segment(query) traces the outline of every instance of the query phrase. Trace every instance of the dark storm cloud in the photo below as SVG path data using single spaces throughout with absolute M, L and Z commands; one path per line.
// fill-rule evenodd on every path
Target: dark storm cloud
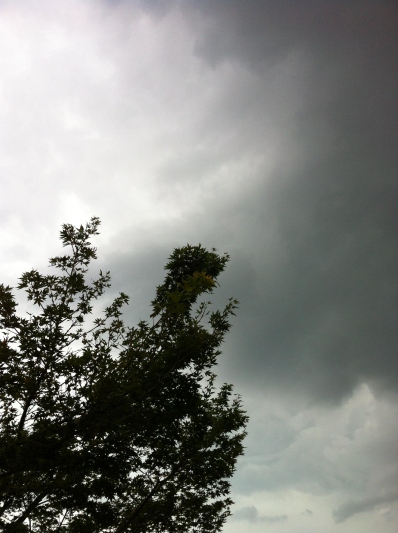
M 248 255 L 240 260 L 241 273 L 234 272 L 240 278 L 236 290 L 242 303 L 242 314 L 233 333 L 232 345 L 237 346 L 237 352 L 244 354 L 244 362 L 248 380 L 261 376 L 260 380 L 272 381 L 311 390 L 319 396 L 332 397 L 347 393 L 362 380 L 377 379 L 392 387 L 397 385 L 396 366 L 397 342 L 396 323 L 397 288 L 396 269 L 398 256 L 396 241 L 392 234 L 389 220 L 391 213 L 382 201 L 377 205 L 378 183 L 370 177 L 368 182 L 356 174 L 358 190 L 349 191 L 347 182 L 338 192 L 338 176 L 323 180 L 315 177 L 324 175 L 327 170 L 320 164 L 312 182 L 307 173 L 295 176 L 296 181 L 278 190 L 276 204 L 265 217 L 253 220 L 253 225 L 261 225 L 265 234 L 276 225 L 274 239 L 257 240 L 256 246 L 264 248 L 264 255 L 254 263 Z
M 239 217 L 235 257 L 233 244 L 229 283 L 242 303 L 239 319 L 230 338 L 229 347 L 234 355 L 229 367 L 231 372 L 246 377 L 248 383 L 307 391 L 317 399 L 337 400 L 348 394 L 362 381 L 392 389 L 398 385 L 397 274 L 398 249 L 396 236 L 397 158 L 397 36 L 394 26 L 397 4 L 390 2 L 205 2 L 190 4 L 190 14 L 197 30 L 195 53 L 215 68 L 227 62 L 237 62 L 256 76 L 257 88 L 250 103 L 241 94 L 240 114 L 251 105 L 254 110 L 249 116 L 255 137 L 264 126 L 264 109 L 259 88 L 276 91 L 277 85 L 270 88 L 267 77 L 274 67 L 296 53 L 304 63 L 306 77 L 299 89 L 302 100 L 291 120 L 289 134 L 299 152 L 291 161 L 287 146 L 286 160 L 270 178 L 264 174 L 263 185 L 243 198 L 240 205 L 221 207 L 218 216 L 234 222 Z M 230 111 L 220 103 L 219 116 Z
M 174 247 L 200 243 L 232 255 L 214 298 L 216 308 L 222 308 L 232 295 L 242 302 L 215 370 L 220 380 L 233 383 L 250 416 L 245 455 L 239 462 L 233 485 L 236 523 L 227 524 L 224 531 L 253 531 L 269 525 L 281 531 L 306 530 L 395 531 L 397 478 L 396 397 L 387 393 L 397 385 L 397 242 L 396 237 L 397 131 L 396 2 L 357 1 L 145 0 L 2 2 L 0 25 L 1 56 L 4 139 L 0 157 L 3 178 L 0 238 L 3 280 L 15 286 L 17 275 L 33 266 L 44 272 L 47 256 L 61 253 L 56 235 L 62 222 L 83 223 L 93 214 L 102 218 L 101 234 L 95 241 L 99 257 L 90 273 L 95 278 L 99 269 L 111 270 L 113 287 L 96 306 L 102 310 L 112 295 L 122 290 L 132 297 L 123 317 L 133 326 L 150 315 L 150 302 L 164 276 L 163 268 Z M 374 396 L 375 386 L 385 394 Z
M 252 0 L 243 3 L 238 0 L 231 0 L 216 2 L 207 0 L 200 2 L 192 2 L 182 3 L 183 8 L 192 10 L 195 14 L 195 22 L 201 30 L 197 37 L 195 51 L 215 66 L 222 61 L 236 58 L 256 70 L 273 62 L 279 62 L 294 49 L 305 52 L 320 63 L 326 60 L 330 65 L 348 53 L 366 54 L 366 61 L 385 51 L 385 45 L 392 47 L 397 38 L 395 28 L 397 9 L 396 3 L 390 0 L 382 3 L 375 1 L 342 0 L 333 2 L 326 0 L 285 0 L 281 2 L 274 0 L 267 0 L 260 2 Z M 390 54 L 397 53 L 391 50 Z
M 170 156 L 159 160 L 149 204 L 156 198 L 168 200 L 153 209 L 159 213 L 168 201 L 189 207 L 164 221 L 149 235 L 144 246 L 135 250 L 124 234 L 119 240 L 123 254 L 113 246 L 114 257 L 109 266 L 114 273 L 115 288 L 131 293 L 134 317 L 148 306 L 147 291 L 162 281 L 157 276 L 174 246 L 199 243 L 231 253 L 231 262 L 221 281 L 220 305 L 231 294 L 242 302 L 223 357 L 227 379 L 263 389 L 303 392 L 316 399 L 339 400 L 363 380 L 391 390 L 397 386 L 397 258 L 396 221 L 397 175 L 397 35 L 395 30 L 396 2 L 228 1 L 209 2 L 110 2 L 117 9 L 132 3 L 158 22 L 178 8 L 181 16 L 169 26 L 151 28 L 152 34 L 168 37 L 183 25 L 191 27 L 165 57 L 161 54 L 131 81 L 120 75 L 118 94 L 128 94 L 129 82 L 135 87 L 143 72 L 154 72 L 161 64 L 161 78 L 152 77 L 141 93 L 156 87 L 160 93 L 150 94 L 157 110 L 166 109 L 163 128 L 168 141 L 179 135 L 184 139 L 166 146 Z M 149 130 L 130 139 L 123 125 L 113 144 L 108 134 L 84 144 L 81 137 L 69 132 L 57 169 L 46 170 L 46 187 L 54 175 L 89 201 L 108 203 L 120 219 L 132 210 L 130 189 L 139 191 L 145 180 L 129 185 L 130 172 L 140 174 L 136 164 L 142 151 L 151 159 L 163 151 L 153 144 L 146 154 L 143 144 L 119 169 L 120 153 L 113 146 L 130 154 L 141 138 L 153 139 L 161 126 L 146 115 L 137 124 L 150 124 Z M 114 86 L 103 81 L 121 66 L 124 73 L 133 65 L 138 43 L 124 49 L 118 40 L 119 18 L 110 32 L 119 53 L 105 57 L 112 67 L 104 75 L 93 45 L 81 68 L 73 68 L 71 77 L 87 88 L 80 107 L 93 109 L 93 125 L 86 135 L 114 127 L 101 115 L 101 109 L 115 109 L 104 96 L 113 94 Z M 37 75 L 42 105 L 23 108 L 27 117 L 53 112 L 42 93 L 56 78 L 55 93 L 74 94 L 72 86 L 64 83 L 65 70 L 55 53 L 51 63 L 40 63 L 37 72 L 45 72 L 49 77 Z M 29 172 L 22 168 L 25 181 L 39 153 L 35 176 L 39 174 L 51 154 L 32 144 L 32 160 L 20 139 L 25 126 L 13 134 L 16 140 L 11 151 L 13 162 L 28 161 Z M 45 197 L 37 181 L 30 178 L 26 206 Z M 207 67 L 196 78 L 184 63 L 191 52 Z M 119 24 L 124 32 L 141 35 L 131 21 L 138 20 L 135 10 Z M 66 180 L 66 160 L 83 169 Z M 116 109 L 124 119 L 134 112 L 123 101 Z M 172 104 L 163 97 L 168 70 L 172 70 L 172 84 L 167 85 Z M 7 184 L 20 192 L 20 182 L 10 176 Z M 47 138 L 33 129 L 28 142 Z M 59 210 L 59 203 L 46 200 L 47 209 Z M 40 209 L 27 210 L 26 217 L 36 218 Z M 164 242 L 153 237 L 156 232 L 167 235 Z M 103 169 L 102 153 L 111 153 Z M 23 99 L 19 97 L 13 104 L 19 111 Z M 77 57 L 78 44 L 72 46 L 72 58 Z M 131 92 L 140 109 L 139 92 Z M 99 162 L 86 158 L 94 152 Z M 22 90 L 31 85 L 21 82 L 18 86 Z M 267 163 L 276 151 L 272 166 Z M 188 92 L 199 84 L 201 90 Z M 109 174 L 113 179 L 97 178 Z M 96 167 L 93 176 L 87 170 Z
M 179 146 L 177 156 L 159 165 L 158 196 L 174 200 L 181 188 L 187 187 L 182 203 L 207 191 L 205 177 L 222 168 L 242 168 L 242 191 L 228 198 L 228 181 L 217 190 L 217 179 L 212 179 L 205 205 L 184 218 L 165 222 L 161 231 L 168 236 L 162 243 L 148 235 L 151 250 L 141 248 L 122 256 L 117 253 L 109 266 L 114 273 L 115 288 L 131 293 L 130 317 L 144 318 L 149 304 L 148 295 L 163 278 L 162 267 L 174 246 L 199 243 L 231 253 L 231 262 L 223 278 L 218 305 L 234 294 L 242 303 L 227 342 L 222 373 L 229 380 L 269 390 L 300 393 L 317 400 L 340 401 L 364 380 L 379 388 L 395 390 L 398 383 L 397 284 L 398 248 L 396 226 L 397 171 L 398 165 L 396 35 L 393 23 L 397 9 L 396 3 L 356 2 L 219 2 L 164 3 L 161 10 L 150 2 L 145 9 L 157 20 L 178 6 L 192 29 L 195 55 L 222 75 L 211 80 L 211 97 L 194 95 L 200 111 L 193 114 L 195 126 L 186 145 Z M 268 169 L 267 160 L 274 138 L 278 138 L 276 164 Z M 245 168 L 244 161 L 257 160 L 256 167 Z M 222 70 L 229 63 L 235 68 Z

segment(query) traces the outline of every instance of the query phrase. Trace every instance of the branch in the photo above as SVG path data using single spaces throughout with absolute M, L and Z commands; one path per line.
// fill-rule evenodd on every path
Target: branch
M 20 524 L 24 522 L 26 518 L 28 518 L 32 510 L 33 510 L 38 507 L 42 500 L 47 496 L 49 490 L 45 490 L 36 496 L 36 497 L 25 510 L 20 517 L 13 521 L 12 524 Z
M 47 374 L 48 369 L 51 363 L 48 361 L 43 368 L 35 385 L 36 385 L 34 389 L 28 397 L 25 404 L 18 427 L 18 438 L 20 438 L 26 419 L 27 414 L 30 407 L 34 399 L 36 394 L 39 392 L 40 386 L 44 378 Z
M 186 464 L 186 460 L 179 464 L 174 466 L 168 475 L 161 480 L 159 478 L 152 489 L 140 504 L 136 506 L 123 522 L 121 522 L 115 531 L 115 533 L 122 533 L 126 531 L 128 527 L 136 518 L 158 490 L 179 470 Z
M 149 493 L 145 498 L 139 505 L 135 507 L 125 520 L 119 525 L 115 531 L 115 533 L 122 533 L 126 531 L 129 525 L 133 522 L 144 507 L 152 498 L 158 489 L 158 487 L 162 485 L 167 479 L 167 477 L 163 480 L 158 480 L 157 482 Z

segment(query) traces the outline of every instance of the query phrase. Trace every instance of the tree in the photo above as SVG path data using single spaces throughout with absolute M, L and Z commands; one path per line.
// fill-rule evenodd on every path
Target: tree
M 129 300 L 123 292 L 106 308 L 100 317 L 91 318 L 94 303 L 110 285 L 110 274 L 101 272 L 95 281 L 87 282 L 90 261 L 96 258 L 96 250 L 90 243 L 91 237 L 98 234 L 99 219 L 93 218 L 86 226 L 63 225 L 61 235 L 62 244 L 71 248 L 71 254 L 49 259 L 55 273 L 43 275 L 34 269 L 22 275 L 17 289 L 24 289 L 36 312 L 19 317 L 11 288 L 0 284 L 0 418 L 0 526 L 6 532 L 120 533 L 125 532 L 193 532 L 207 533 L 219 531 L 230 512 L 229 479 L 233 474 L 237 457 L 241 454 L 247 419 L 239 397 L 232 395 L 232 385 L 215 386 L 213 369 L 237 302 L 231 298 L 223 311 L 209 311 L 209 302 L 201 301 L 200 295 L 213 292 L 229 258 L 199 246 L 186 246 L 175 250 L 166 266 L 167 272 L 164 283 L 157 288 L 150 321 L 142 321 L 135 327 L 126 327 L 122 319 L 122 307 Z

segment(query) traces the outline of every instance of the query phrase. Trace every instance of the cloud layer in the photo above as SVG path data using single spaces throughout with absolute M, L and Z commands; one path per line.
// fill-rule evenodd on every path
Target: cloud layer
M 217 370 L 221 380 L 235 383 L 251 415 L 246 455 L 240 463 L 233 485 L 237 518 L 226 525 L 225 533 L 262 531 L 266 524 L 280 531 L 372 532 L 379 529 L 391 533 L 397 522 L 396 420 L 398 375 L 396 210 L 398 154 L 396 1 L 245 1 L 67 1 L 5 2 L 0 3 L 0 163 L 1 177 L 0 218 L 1 281 L 14 285 L 23 269 L 46 266 L 47 258 L 58 253 L 56 235 L 62 222 L 80 223 L 97 214 L 103 220 L 98 266 L 112 270 L 115 291 L 124 290 L 133 299 L 125 318 L 134 322 L 148 316 L 150 300 L 163 275 L 162 268 L 174 246 L 199 243 L 232 254 L 214 302 L 221 306 L 231 294 L 242 302 Z

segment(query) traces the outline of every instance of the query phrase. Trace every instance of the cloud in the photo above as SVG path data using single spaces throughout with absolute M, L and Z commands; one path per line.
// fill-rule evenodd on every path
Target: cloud
M 346 397 L 363 381 L 396 391 L 398 379 L 395 357 L 398 347 L 398 335 L 395 327 L 398 287 L 395 272 L 398 260 L 395 207 L 392 199 L 397 196 L 397 152 L 392 146 L 397 140 L 397 124 L 391 113 L 396 101 L 395 32 L 392 23 L 397 5 L 388 1 L 381 10 L 378 3 L 338 2 L 332 7 L 326 2 L 283 3 L 253 2 L 249 7 L 234 3 L 205 3 L 195 14 L 198 28 L 195 52 L 217 72 L 234 65 L 248 71 L 243 80 L 254 78 L 257 90 L 250 90 L 250 105 L 245 82 L 235 84 L 229 92 L 236 100 L 238 91 L 243 90 L 238 107 L 240 120 L 247 113 L 253 137 L 265 140 L 262 147 L 253 145 L 255 150 L 267 152 L 268 137 L 263 133 L 268 127 L 277 138 L 272 164 L 256 167 L 256 184 L 252 191 L 247 189 L 238 205 L 221 205 L 221 217 L 230 220 L 232 252 L 239 247 L 235 276 L 235 287 L 244 306 L 231 343 L 236 371 L 252 386 L 278 388 L 310 395 L 318 401 L 337 402 Z M 228 115 L 227 104 L 221 104 L 217 110 L 217 122 L 222 124 Z M 273 124 L 272 107 L 277 110 L 278 123 Z M 248 154 L 250 149 L 242 139 L 239 146 Z M 243 139 L 252 139 L 248 131 Z
M 246 443 L 248 454 L 241 459 L 236 479 L 240 494 L 248 496 L 258 493 L 271 494 L 287 490 L 294 490 L 300 493 L 316 495 L 344 495 L 348 500 L 354 493 L 358 499 L 375 497 L 384 491 L 394 493 L 398 481 L 397 456 L 397 431 L 390 423 L 397 418 L 397 406 L 395 401 L 377 398 L 367 385 L 358 388 L 353 396 L 341 405 L 335 407 L 295 405 L 271 395 L 261 400 L 255 397 L 247 405 L 251 417 Z
M 247 448 L 234 481 L 248 528 L 284 515 L 284 495 L 294 491 L 295 519 L 290 505 L 288 528 L 306 507 L 314 512 L 313 528 L 324 529 L 315 520 L 328 520 L 334 507 L 338 518 L 396 489 L 396 393 L 398 383 L 397 278 L 398 247 L 396 217 L 398 138 L 395 110 L 397 93 L 395 1 L 314 1 L 183 2 L 38 0 L 0 3 L 0 59 L 0 117 L 4 133 L 0 148 L 0 229 L 1 281 L 14 285 L 22 270 L 45 267 L 48 256 L 59 253 L 57 236 L 61 222 L 84 222 L 91 214 L 102 217 L 101 235 L 96 241 L 99 258 L 94 268 L 111 269 L 114 292 L 123 290 L 132 297 L 125 315 L 129 325 L 147 317 L 156 286 L 163 280 L 163 266 L 175 246 L 200 243 L 232 255 L 213 300 L 219 308 L 233 295 L 241 302 L 216 370 L 221 380 L 234 383 L 251 415 Z M 260 514 L 262 497 L 280 493 L 279 507 Z M 357 518 L 363 531 L 384 530 L 374 511 L 372 520 Z
M 256 507 L 254 506 L 248 506 L 246 507 L 238 508 L 232 515 L 234 520 L 242 520 L 252 522 L 256 522 L 258 518 L 258 511 Z
M 360 513 L 371 511 L 380 506 L 385 506 L 389 507 L 390 504 L 398 501 L 398 492 L 394 492 L 377 497 L 371 497 L 356 501 L 351 500 L 341 505 L 338 509 L 333 511 L 333 516 L 337 524 L 338 523 L 342 523 L 354 515 Z
M 275 515 L 271 516 L 265 515 L 259 515 L 257 508 L 254 506 L 248 506 L 237 509 L 232 515 L 234 520 L 245 521 L 249 522 L 254 523 L 264 522 L 270 524 L 287 521 L 288 517 L 287 515 Z
M 265 522 L 270 524 L 275 523 L 287 521 L 288 517 L 287 515 L 283 515 L 269 516 L 263 515 L 265 516 L 259 516 L 258 520 L 261 522 Z

